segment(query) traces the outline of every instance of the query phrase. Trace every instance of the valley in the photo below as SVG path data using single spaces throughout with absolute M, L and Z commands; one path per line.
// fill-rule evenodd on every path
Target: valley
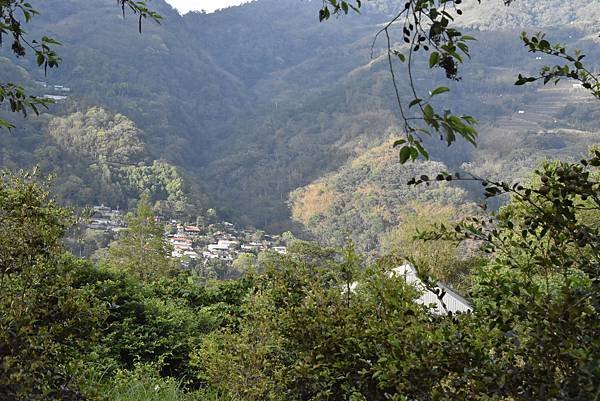
M 257 0 L 213 12 L 180 13 L 165 0 L 31 0 L 0 1 L 0 350 L 0 401 L 598 401 L 600 385 L 600 146 L 600 41 L 597 34 L 600 1 L 526 0 Z M 213 9 L 234 0 L 210 0 Z M 198 6 L 198 0 L 180 0 L 179 5 Z

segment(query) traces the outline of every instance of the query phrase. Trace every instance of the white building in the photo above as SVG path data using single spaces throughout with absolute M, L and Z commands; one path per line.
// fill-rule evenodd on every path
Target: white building
M 443 284 L 438 282 L 436 288 L 444 292 L 444 294 L 441 300 L 431 291 L 426 288 L 422 281 L 418 278 L 417 273 L 415 268 L 409 264 L 405 264 L 392 270 L 393 274 L 399 275 L 404 277 L 407 283 L 413 285 L 421 292 L 421 296 L 416 301 L 425 305 L 432 305 L 434 313 L 439 314 L 445 314 L 449 312 L 455 313 L 460 312 L 468 312 L 472 311 L 472 307 L 468 301 L 453 291 Z
M 282 254 L 286 254 L 287 252 L 287 250 L 285 246 L 275 246 L 277 247 L 273 247 L 273 248 L 277 253 Z
M 421 295 L 416 300 L 416 302 L 424 305 L 428 305 L 432 307 L 432 312 L 439 315 L 461 312 L 464 313 L 472 311 L 472 306 L 468 301 L 453 291 L 443 284 L 438 282 L 436 288 L 443 291 L 442 301 L 431 291 L 426 288 L 422 281 L 418 278 L 417 273 L 415 268 L 409 264 L 405 264 L 392 270 L 389 276 L 402 276 L 408 284 L 415 286 Z M 358 282 L 353 282 L 350 286 L 350 291 L 355 291 L 359 284 Z M 342 291 L 347 291 L 344 287 Z
M 239 241 L 227 240 L 220 239 L 217 244 L 209 244 L 208 246 L 208 250 L 212 252 L 213 251 L 225 251 L 229 250 L 232 246 L 239 244 Z
M 190 250 L 183 252 L 183 255 L 188 257 L 192 259 L 196 259 L 200 256 L 194 251 L 188 251 Z
M 67 99 L 68 98 L 67 96 L 55 95 L 47 94 L 43 96 L 44 98 L 56 101 L 63 101 Z
M 209 244 L 207 247 L 209 252 L 212 252 L 225 251 L 229 250 L 229 245 L 225 244 L 219 244 Z

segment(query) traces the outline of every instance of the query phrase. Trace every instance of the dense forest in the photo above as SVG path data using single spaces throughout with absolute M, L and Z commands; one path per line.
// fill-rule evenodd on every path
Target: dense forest
M 0 184 L 0 253 L 2 257 L 0 314 L 2 367 L 0 371 L 0 396 L 8 400 L 348 400 L 416 399 L 421 400 L 594 400 L 600 384 L 597 250 L 599 234 L 598 171 L 600 151 L 579 163 L 551 162 L 537 170 L 531 184 L 511 188 L 504 183 L 484 182 L 490 194 L 510 193 L 512 200 L 496 217 L 475 216 L 457 223 L 451 209 L 425 207 L 416 211 L 381 243 L 409 250 L 366 263 L 349 242 L 345 248 L 327 248 L 295 239 L 284 256 L 273 252 L 248 261 L 242 279 L 222 281 L 207 280 L 179 267 L 171 257 L 148 201 L 140 203 L 129 226 L 104 260 L 94 263 L 77 258 L 65 250 L 61 239 L 72 220 L 72 214 L 49 197 L 48 188 L 32 174 L 3 174 Z M 419 291 L 393 272 L 406 256 L 416 265 L 425 288 L 443 300 L 446 294 L 432 281 L 439 277 L 470 298 L 472 313 L 437 313 L 418 301 Z M 471 248 L 457 253 L 457 243 Z
M 390 49 L 376 34 L 403 6 L 393 0 L 303 2 L 295 0 L 259 0 L 211 14 L 193 13 L 182 16 L 162 0 L 150 2 L 120 1 L 49 0 L 39 5 L 41 13 L 25 11 L 32 5 L 13 0 L 0 5 L 2 46 L 0 53 L 0 126 L 0 150 L 0 400 L 31 401 L 535 401 L 595 401 L 600 399 L 600 149 L 597 145 L 600 87 L 597 27 L 600 5 L 583 1 L 477 1 L 407 0 L 405 10 L 426 7 L 432 21 L 452 5 L 457 27 L 476 37 L 467 61 L 452 75 L 401 39 L 415 29 L 410 19 L 389 25 Z M 423 139 L 431 158 L 407 162 L 395 146 L 407 126 L 401 101 L 441 85 L 440 96 L 426 100 L 446 114 L 467 113 L 478 118 L 476 145 L 432 136 Z M 520 29 L 543 29 L 556 41 L 586 49 L 586 56 L 570 60 L 564 51 L 530 54 L 519 39 Z M 23 49 L 18 32 L 22 28 L 11 7 L 18 7 L 31 38 L 46 35 L 59 39 L 60 66 L 54 69 L 50 37 Z M 23 115 L 7 81 L 23 85 L 25 91 L 42 97 L 39 114 Z M 548 73 L 555 56 L 576 64 L 576 73 L 558 68 L 559 82 L 534 83 L 518 74 Z M 117 214 L 115 229 L 91 230 L 89 208 Z M 236 247 L 237 259 L 229 261 L 224 253 L 180 255 L 191 244 L 203 249 Z M 390 55 L 402 59 L 408 50 L 412 70 L 394 70 Z M 556 49 L 536 38 L 538 49 Z M 427 110 L 419 100 L 410 106 Z M 583 85 L 594 77 L 597 87 Z M 232 234 L 247 237 L 247 245 Z

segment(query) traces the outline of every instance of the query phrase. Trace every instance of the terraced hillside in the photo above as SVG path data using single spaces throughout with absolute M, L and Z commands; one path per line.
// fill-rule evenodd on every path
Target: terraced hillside
M 554 159 L 577 160 L 587 153 L 590 146 L 600 141 L 600 127 L 593 129 L 594 124 L 588 124 L 589 129 L 582 129 L 579 122 L 564 117 L 566 109 L 594 108 L 597 101 L 586 92 L 573 86 L 572 82 L 565 82 L 555 86 L 540 87 L 527 97 L 527 102 L 522 105 L 517 105 L 512 113 L 500 116 L 491 123 L 480 127 L 481 136 L 478 149 L 472 153 L 472 161 L 465 165 L 467 170 L 483 176 L 511 181 L 527 180 L 532 171 L 541 161 Z
M 517 131 L 536 131 L 551 128 L 557 129 L 562 128 L 570 128 L 567 122 L 560 120 L 560 112 L 568 105 L 580 106 L 596 102 L 592 96 L 575 82 L 564 82 L 557 85 L 551 85 L 539 88 L 534 93 L 528 97 L 528 103 L 521 106 L 511 114 L 502 116 L 498 118 L 493 122 L 493 126 L 504 130 Z

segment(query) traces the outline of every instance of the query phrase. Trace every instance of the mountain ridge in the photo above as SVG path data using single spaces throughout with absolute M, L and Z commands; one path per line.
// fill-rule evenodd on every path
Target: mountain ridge
M 96 106 L 127 116 L 140 128 L 150 156 L 174 164 L 214 199 L 214 205 L 224 216 L 238 222 L 279 231 L 291 227 L 287 202 L 289 192 L 333 171 L 390 135 L 402 134 L 385 60 L 371 60 L 370 48 L 378 25 L 390 16 L 384 2 L 369 2 L 361 15 L 350 15 L 319 24 L 317 2 L 262 0 L 211 14 L 190 13 L 182 16 L 161 0 L 151 4 L 167 18 L 160 26 L 145 20 L 140 36 L 134 18 L 122 16 L 112 1 L 50 0 L 35 21 L 30 34 L 49 33 L 65 43 L 59 50 L 64 64 L 45 78 L 32 59 L 18 60 L 16 64 L 34 78 L 67 85 L 73 89 L 66 103 L 53 106 L 50 113 L 62 116 Z M 423 58 L 416 60 L 420 75 L 418 83 L 425 91 L 436 85 L 446 85 L 452 88 L 452 98 L 442 100 L 454 110 L 477 116 L 487 123 L 528 103 L 528 89 L 511 86 L 520 66 L 526 71 L 535 71 L 541 63 L 526 53 L 513 31 L 475 32 L 485 45 L 473 44 L 471 63 L 463 67 L 463 80 L 459 83 L 447 82 L 439 71 L 429 71 Z M 449 150 L 434 138 L 427 141 L 434 159 L 454 168 L 471 159 L 474 149 L 461 142 Z M 592 42 L 579 41 L 590 34 L 569 27 L 551 32 L 559 38 L 581 46 Z M 33 126 L 46 124 L 43 119 L 21 129 L 33 135 L 23 144 L 10 144 L 24 152 L 35 138 Z M 588 57 L 596 64 L 600 56 L 594 48 Z M 400 81 L 400 91 L 409 90 L 405 81 Z M 384 47 L 380 41 L 375 48 L 377 55 Z M 541 8 L 541 20 L 551 8 Z M 493 65 L 502 70 L 499 74 L 489 69 Z M 4 73 L 2 79 L 10 78 L 12 73 Z M 35 164 L 35 156 L 27 159 Z

